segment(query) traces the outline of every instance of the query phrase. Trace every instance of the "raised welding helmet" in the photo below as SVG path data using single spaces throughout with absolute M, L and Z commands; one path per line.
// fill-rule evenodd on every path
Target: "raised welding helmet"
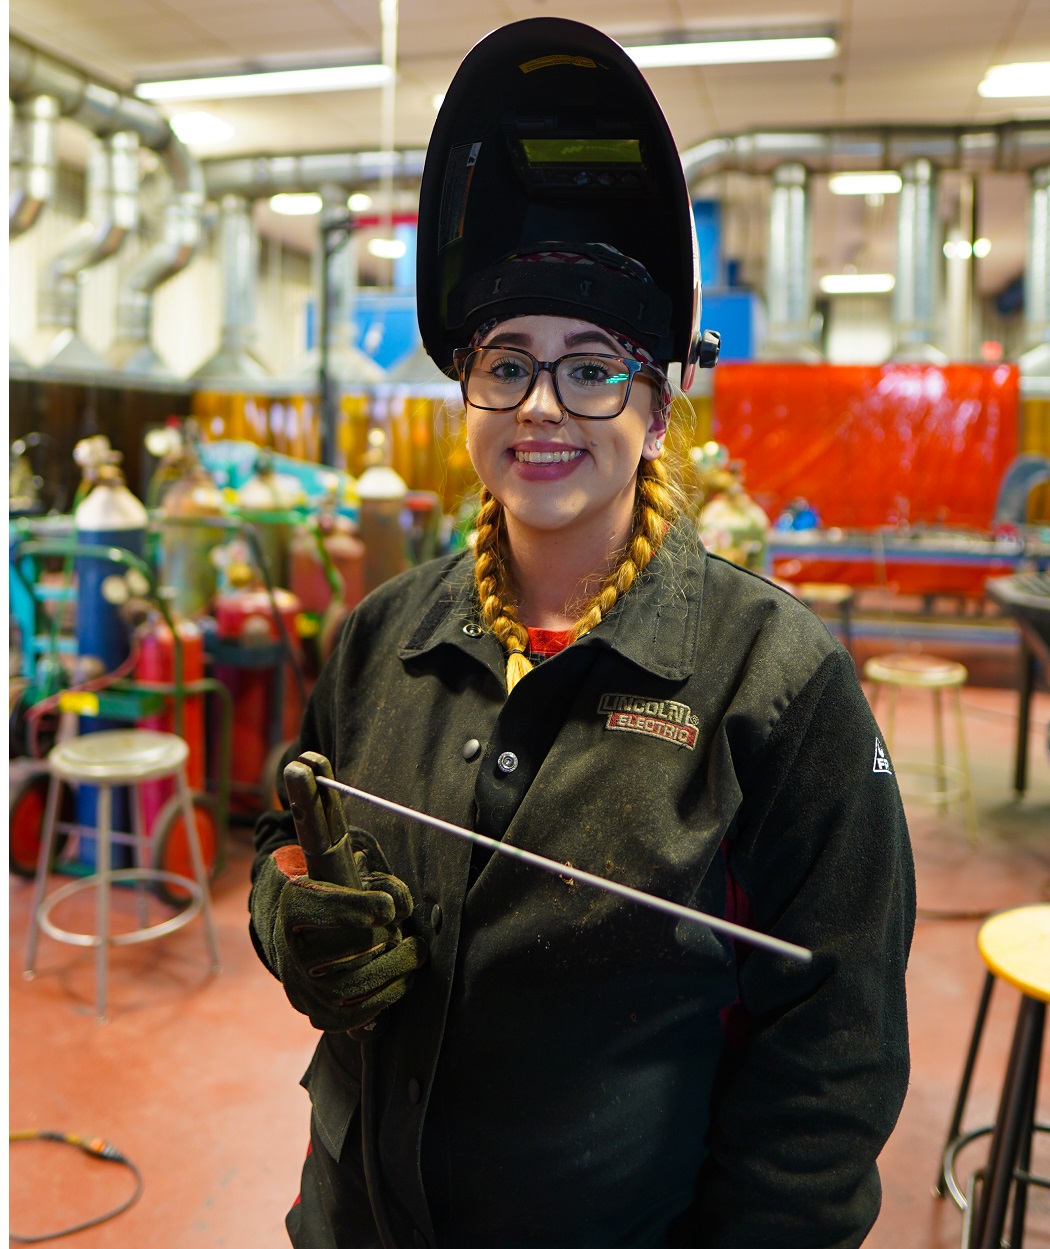
M 682 164 L 664 114 L 639 69 L 619 44 L 592 27 L 567 19 L 542 17 L 507 24 L 480 41 L 463 60 L 444 98 L 428 148 L 420 191 L 417 249 L 417 313 L 424 348 L 443 371 L 450 373 L 454 348 L 466 346 L 475 330 L 493 317 L 534 313 L 594 319 L 646 346 L 659 364 L 680 363 L 683 389 L 689 389 L 697 363 L 709 366 L 717 357 L 717 334 L 700 335 L 701 288 L 695 226 Z

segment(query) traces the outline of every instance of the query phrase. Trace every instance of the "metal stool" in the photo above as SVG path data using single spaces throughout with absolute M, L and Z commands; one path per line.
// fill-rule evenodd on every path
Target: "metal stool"
M 843 645 L 852 654 L 853 649 L 852 632 L 852 614 L 855 597 L 854 587 L 845 583 L 822 582 L 802 582 L 789 586 L 797 597 L 820 616 L 820 608 L 838 611 Z
M 902 791 L 905 797 L 924 802 L 932 802 L 946 812 L 949 802 L 961 799 L 966 802 L 968 824 L 971 841 L 977 841 L 977 814 L 971 784 L 960 691 L 969 676 L 964 664 L 931 655 L 919 653 L 894 653 L 871 658 L 863 665 L 863 676 L 873 684 L 871 706 L 876 715 L 882 685 L 889 687 L 889 704 L 887 720 L 883 727 L 887 748 L 892 756 L 892 741 L 898 690 L 902 687 L 924 688 L 932 691 L 935 760 L 932 764 L 911 760 L 893 760 L 897 772 L 933 776 L 936 790 Z M 948 765 L 945 756 L 945 739 L 941 690 L 950 690 L 954 695 L 954 708 L 957 736 L 958 766 Z
M 57 744 L 47 755 L 50 779 L 34 887 L 24 977 L 33 979 L 38 938 L 41 930 L 60 942 L 96 948 L 96 1010 L 99 1022 L 106 1022 L 108 952 L 111 945 L 134 944 L 164 936 L 180 928 L 202 913 L 212 970 L 219 971 L 219 957 L 211 913 L 208 885 L 185 767 L 188 754 L 187 742 L 174 734 L 143 729 L 92 732 Z M 60 795 L 64 781 L 98 786 L 95 872 L 61 887 L 45 899 L 44 895 L 52 859 Z M 138 784 L 173 776 L 181 802 L 194 878 L 147 866 L 148 858 Z M 97 921 L 95 933 L 73 932 L 58 926 L 49 916 L 54 907 L 80 890 L 97 889 Z M 143 883 L 161 881 L 178 887 L 189 895 L 186 907 L 163 922 L 148 924 Z M 110 892 L 113 882 L 129 881 L 139 886 L 139 928 L 114 934 L 110 925 Z M 112 786 L 135 786 L 131 804 L 133 834 L 112 831 Z M 138 863 L 132 868 L 112 869 L 112 842 L 133 842 Z
M 947 1192 L 965 1213 L 962 1243 L 964 1249 L 1000 1249 L 1012 1189 L 1013 1207 L 1009 1245 L 1013 1249 L 1021 1249 L 1029 1185 L 1050 1188 L 1050 1178 L 1034 1175 L 1029 1171 L 1033 1136 L 1037 1131 L 1050 1132 L 1050 1124 L 1036 1122 L 1036 1105 L 1046 1008 L 1050 995 L 1050 904 L 1039 904 L 1006 910 L 984 921 L 978 933 L 978 949 L 988 968 L 934 1194 L 940 1198 Z M 1001 979 L 1019 989 L 1022 996 L 995 1123 L 964 1133 L 960 1130 L 994 980 Z M 964 1195 L 954 1174 L 956 1155 L 975 1138 L 990 1134 L 992 1139 L 986 1166 L 974 1173 Z

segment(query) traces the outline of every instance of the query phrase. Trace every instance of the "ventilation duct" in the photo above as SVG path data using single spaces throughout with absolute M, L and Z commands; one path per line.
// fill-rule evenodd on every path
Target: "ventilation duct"
M 137 136 L 139 143 L 156 152 L 172 181 L 175 204 L 165 218 L 162 241 L 134 269 L 127 279 L 127 291 L 121 302 L 136 306 L 134 314 L 128 310 L 121 326 L 141 337 L 143 320 L 148 325 L 151 318 L 150 298 L 157 287 L 189 263 L 199 243 L 205 191 L 199 164 L 170 128 L 167 118 L 153 105 L 89 78 L 86 74 L 13 36 L 9 37 L 9 94 L 18 115 L 34 101 L 46 98 L 53 102 L 59 115 L 102 137 L 124 132 Z M 125 352 L 129 359 L 135 359 L 135 350 Z
M 192 376 L 198 381 L 229 383 L 253 382 L 269 377 L 270 373 L 251 352 L 255 337 L 254 314 L 258 248 L 251 201 L 243 195 L 227 193 L 219 200 L 219 254 L 222 307 L 220 349 Z
M 333 388 L 342 389 L 379 382 L 385 377 L 385 371 L 369 356 L 353 343 L 352 327 L 358 284 L 358 241 L 352 232 L 339 239 L 338 223 L 347 218 L 347 191 L 342 188 L 324 184 L 320 191 L 322 202 L 315 259 L 314 288 L 320 293 L 319 302 L 327 291 L 327 317 L 318 315 L 318 339 L 323 325 L 327 325 L 328 346 L 326 364 L 328 380 Z M 309 350 L 293 373 L 298 378 L 319 379 L 321 366 L 320 347 Z
M 1028 250 L 1025 273 L 1024 292 L 1025 350 L 1017 362 L 1023 377 L 1050 378 L 1050 167 L 1045 166 L 1032 172 L 1029 193 Z
M 82 273 L 114 255 L 138 222 L 138 137 L 134 132 L 121 131 L 93 144 L 87 171 L 87 219 L 79 225 L 45 270 L 39 286 L 37 318 L 39 327 L 59 331 L 45 360 L 47 364 L 79 368 L 106 368 L 105 362 L 76 335 Z
M 937 176 L 932 162 L 925 157 L 905 162 L 900 171 L 902 181 L 898 211 L 898 262 L 893 304 L 895 340 L 892 356 L 895 360 L 944 364 L 948 357 L 934 345 L 938 327 L 938 278 L 935 257 L 939 255 L 937 232 Z
M 763 359 L 817 361 L 822 357 L 812 344 L 813 308 L 811 289 L 811 258 L 807 169 L 802 163 L 792 162 L 777 167 L 773 172 L 766 271 L 766 296 L 767 332 L 760 354 Z
M 9 204 L 9 237 L 15 238 L 32 227 L 54 195 L 57 170 L 57 128 L 60 111 L 59 101 L 53 96 L 41 94 L 21 101 L 13 106 L 11 119 L 10 199 Z
M 312 191 L 329 186 L 352 190 L 359 186 L 375 185 L 390 173 L 394 180 L 407 180 L 417 185 L 422 175 L 426 149 L 407 149 L 394 153 L 392 158 L 381 152 L 313 153 L 283 156 L 264 156 L 211 160 L 202 164 L 205 183 L 209 198 L 216 199 L 228 193 L 260 198 L 281 192 Z

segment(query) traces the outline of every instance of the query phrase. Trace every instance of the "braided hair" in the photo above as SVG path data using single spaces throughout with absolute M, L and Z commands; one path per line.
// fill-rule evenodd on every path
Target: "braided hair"
M 616 566 L 584 607 L 570 634 L 573 641 L 594 629 L 635 582 L 659 550 L 668 529 L 680 510 L 667 470 L 661 460 L 643 459 L 637 478 L 632 532 Z M 482 486 L 475 528 L 475 581 L 482 618 L 507 652 L 506 678 L 508 693 L 533 666 L 527 656 L 529 644 L 528 632 L 518 616 L 509 585 L 503 541 L 502 505 Z

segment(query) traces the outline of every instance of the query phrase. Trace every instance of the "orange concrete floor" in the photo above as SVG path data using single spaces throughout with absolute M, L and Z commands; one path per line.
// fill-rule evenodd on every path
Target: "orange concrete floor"
M 308 1099 L 297 1083 L 313 1047 L 312 1029 L 286 1003 L 279 986 L 259 964 L 246 935 L 246 902 L 251 833 L 236 827 L 228 837 L 226 866 L 214 883 L 214 904 L 222 962 L 221 975 L 211 977 L 199 923 L 156 942 L 116 949 L 111 957 L 111 1023 L 102 1027 L 94 1020 L 92 952 L 42 938 L 37 978 L 27 983 L 21 973 L 31 882 L 10 879 L 10 1120 L 12 1129 L 47 1129 L 105 1139 L 136 1163 L 144 1176 L 144 1195 L 128 1212 L 64 1242 L 79 1249 L 287 1249 L 282 1216 L 295 1196 L 308 1127 Z M 980 823 L 977 845 L 970 844 L 961 805 L 947 813 L 909 801 L 921 912 L 909 971 L 914 1075 L 902 1118 L 881 1159 L 886 1199 L 868 1244 L 873 1249 L 946 1249 L 959 1244 L 962 1217 L 950 1201 L 935 1201 L 931 1191 L 984 971 L 974 944 L 980 916 L 997 909 L 1050 899 L 1050 758 L 1046 748 L 1050 695 L 1037 694 L 1032 718 L 1029 790 L 1019 801 L 1012 789 L 1016 697 L 1010 690 L 970 687 L 962 693 Z M 126 1170 L 62 1145 L 30 1141 L 12 1146 L 10 1165 L 10 1229 L 22 1237 L 59 1229 L 118 1205 L 132 1189 Z M 994 1109 L 1018 999 L 1015 989 L 998 986 L 981 1054 L 967 1127 L 988 1121 Z M 893 754 L 899 759 L 927 747 L 930 697 L 917 692 L 902 699 Z M 1026 1246 L 1050 1246 L 1050 1191 L 1032 1191 Z M 1050 1119 L 1050 1062 L 1043 1062 L 1042 1119 Z M 1050 1174 L 1050 1139 L 1042 1138 L 1033 1169 Z M 963 1160 L 964 1173 L 982 1149 L 977 1142 Z

